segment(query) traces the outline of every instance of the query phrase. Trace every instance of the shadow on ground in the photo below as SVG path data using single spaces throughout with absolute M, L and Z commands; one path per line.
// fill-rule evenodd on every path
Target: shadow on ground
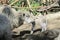
M 58 32 L 50 30 L 48 30 L 44 32 L 40 32 L 41 30 L 42 29 L 38 29 L 33 31 L 35 32 L 32 34 L 30 34 L 30 31 L 26 31 L 28 30 L 20 32 L 20 35 L 13 35 L 13 39 L 16 40 L 54 40 L 54 38 L 55 38 L 60 34 Z

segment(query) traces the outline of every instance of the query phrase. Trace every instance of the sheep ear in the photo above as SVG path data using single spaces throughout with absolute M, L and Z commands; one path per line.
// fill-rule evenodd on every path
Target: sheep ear
M 55 31 L 48 31 L 46 34 L 47 37 L 52 38 L 56 38 L 59 34 L 59 32 Z
M 13 12 L 11 12 L 11 8 L 8 6 L 4 6 L 3 11 L 2 9 L 2 13 L 4 13 L 9 15 Z

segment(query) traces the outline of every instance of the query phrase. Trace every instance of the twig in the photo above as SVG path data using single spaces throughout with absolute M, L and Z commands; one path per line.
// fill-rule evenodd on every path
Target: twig
M 29 0 L 27 0 L 27 1 L 29 8 L 30 11 L 33 11 L 30 4 Z
M 14 2 L 9 5 L 12 5 L 20 0 L 15 0 Z
M 14 8 L 30 8 L 28 7 L 24 7 L 12 6 Z M 40 8 L 42 6 L 37 6 L 39 7 L 31 7 L 31 9 L 34 8 Z

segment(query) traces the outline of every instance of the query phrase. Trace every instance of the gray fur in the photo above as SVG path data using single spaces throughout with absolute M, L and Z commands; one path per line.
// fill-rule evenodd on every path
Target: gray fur
M 9 19 L 5 15 L 2 14 L 0 14 L 0 40 L 11 40 L 12 38 L 11 37 L 12 37 L 11 26 Z M 5 37 L 3 38 L 3 37 Z M 4 38 L 6 38 L 4 39 Z
M 10 21 L 12 26 L 14 26 L 12 28 L 18 27 L 22 25 L 23 24 L 23 20 L 19 13 L 13 8 L 11 8 L 11 7 L 7 5 L 3 7 L 2 12 L 2 13 L 8 17 Z

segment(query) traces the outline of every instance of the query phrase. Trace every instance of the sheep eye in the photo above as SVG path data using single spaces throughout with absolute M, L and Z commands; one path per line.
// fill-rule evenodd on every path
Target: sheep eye
M 25 14 L 22 15 L 25 16 Z

